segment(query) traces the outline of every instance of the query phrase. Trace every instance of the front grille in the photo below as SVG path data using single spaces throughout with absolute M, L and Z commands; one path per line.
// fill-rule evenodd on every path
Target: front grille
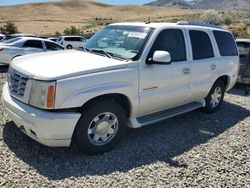
M 8 81 L 9 87 L 11 94 L 20 98 L 22 98 L 24 95 L 28 78 L 28 76 L 26 76 L 12 69 L 10 69 L 8 73 Z

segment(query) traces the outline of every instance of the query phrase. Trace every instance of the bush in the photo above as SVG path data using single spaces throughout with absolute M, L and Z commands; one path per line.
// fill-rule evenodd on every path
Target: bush
M 9 21 L 5 22 L 5 24 L 1 27 L 0 28 L 0 33 L 2 33 L 6 35 L 8 35 L 18 33 L 18 31 L 17 26 L 12 22 Z
M 223 21 L 225 25 L 231 25 L 233 22 L 233 20 L 231 16 L 227 15 L 225 16 Z
M 215 10 L 208 10 L 204 12 L 200 17 L 200 21 L 207 23 L 212 24 L 218 25 L 223 24 L 223 15 L 217 11 Z
M 56 31 L 55 33 L 55 37 L 56 35 L 57 37 L 62 35 L 61 34 L 59 31 Z
M 63 35 L 79 35 L 81 33 L 80 30 L 81 29 L 78 29 L 74 26 L 70 26 L 70 28 L 66 28 L 63 33 L 65 34 Z

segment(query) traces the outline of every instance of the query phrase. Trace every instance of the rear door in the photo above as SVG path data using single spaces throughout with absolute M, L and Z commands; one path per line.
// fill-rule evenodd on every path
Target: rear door
M 201 99 L 205 97 L 210 89 L 212 80 L 211 76 L 216 69 L 217 67 L 216 63 L 215 50 L 212 44 L 212 40 L 210 36 L 211 34 L 209 30 L 198 29 L 194 29 L 190 28 L 191 29 L 187 29 L 187 30 L 189 37 L 190 42 L 189 43 L 190 47 L 192 50 L 191 59 L 192 57 L 192 66 L 191 87 L 191 99 L 194 100 Z
M 37 40 L 26 40 L 28 41 L 24 42 L 23 46 L 24 50 L 24 54 L 29 54 L 33 53 L 44 52 L 44 48 L 42 42 L 43 41 Z

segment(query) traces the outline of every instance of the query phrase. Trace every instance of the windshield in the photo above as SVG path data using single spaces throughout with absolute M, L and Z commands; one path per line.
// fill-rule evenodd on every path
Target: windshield
M 88 51 L 97 52 L 101 52 L 111 55 L 109 56 L 125 59 L 133 59 L 139 54 L 147 40 L 147 39 L 150 34 L 152 30 L 152 29 L 147 27 L 129 26 L 107 26 L 94 35 L 84 46 L 87 52 Z
M 13 43 L 19 40 L 21 40 L 21 38 L 11 38 L 13 39 L 5 40 L 1 43 L 9 44 Z

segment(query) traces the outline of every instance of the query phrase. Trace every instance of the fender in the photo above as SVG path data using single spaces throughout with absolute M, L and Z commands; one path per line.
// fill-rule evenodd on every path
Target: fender
M 82 89 L 75 92 L 68 96 L 63 102 L 60 107 L 61 108 L 69 108 L 80 107 L 90 100 L 97 97 L 108 94 L 121 94 L 127 97 L 131 106 L 131 110 L 132 110 L 131 114 L 137 113 L 139 106 L 139 98 L 137 94 L 136 96 L 137 89 L 136 91 L 137 86 L 132 83 L 126 82 L 119 82 L 117 83 L 113 83 L 101 85 L 96 86 Z

